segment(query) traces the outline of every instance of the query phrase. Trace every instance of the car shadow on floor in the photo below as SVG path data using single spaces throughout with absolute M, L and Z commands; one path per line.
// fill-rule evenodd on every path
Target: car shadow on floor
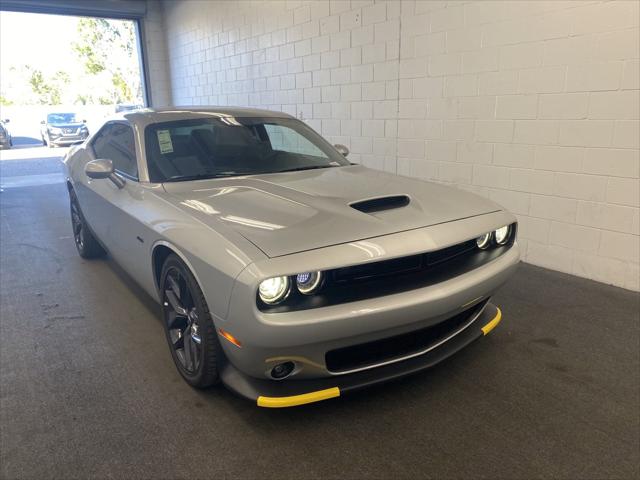
M 163 322 L 160 304 L 153 299 L 111 256 L 107 254 L 103 259 L 118 278 L 127 288 L 141 303 L 146 309 L 150 316 L 156 318 L 161 329 L 163 326 L 162 322 Z
M 44 145 L 41 139 L 32 137 L 22 136 L 12 136 L 12 141 L 13 145 L 12 148 L 31 148 Z

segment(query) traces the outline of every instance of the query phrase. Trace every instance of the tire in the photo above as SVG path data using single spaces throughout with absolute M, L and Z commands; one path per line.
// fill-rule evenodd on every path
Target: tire
M 82 258 L 89 259 L 98 258 L 104 256 L 106 252 L 104 250 L 88 227 L 86 221 L 83 216 L 74 190 L 70 190 L 70 209 L 73 235 L 75 244 L 79 254 Z
M 163 265 L 160 282 L 165 333 L 172 357 L 179 372 L 185 381 L 193 387 L 203 389 L 219 383 L 219 363 L 224 356 L 209 309 L 203 294 L 194 276 L 181 259 L 176 254 L 170 254 Z
M 44 136 L 41 136 L 42 142 L 43 145 L 46 146 L 47 146 L 47 142 Z

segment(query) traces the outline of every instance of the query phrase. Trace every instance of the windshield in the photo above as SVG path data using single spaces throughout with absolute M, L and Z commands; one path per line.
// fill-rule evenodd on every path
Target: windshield
M 52 124 L 78 123 L 75 113 L 54 113 L 47 116 L 47 123 Z
M 207 118 L 184 120 L 154 124 L 145 129 L 145 138 L 148 170 L 151 182 L 179 181 L 230 176 L 247 175 L 344 166 L 351 164 L 319 135 L 301 121 L 287 118 L 264 118 L 211 117 Z

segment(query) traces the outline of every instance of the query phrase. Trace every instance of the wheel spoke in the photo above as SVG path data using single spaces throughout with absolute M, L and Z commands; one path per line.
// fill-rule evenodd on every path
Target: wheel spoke
M 175 313 L 178 315 L 186 317 L 188 314 L 187 310 L 182 306 L 178 298 L 172 289 L 165 290 L 165 295 Z
M 82 225 L 77 206 L 76 206 L 75 202 L 71 202 L 71 208 L 72 226 L 74 235 L 79 235 Z
M 184 331 L 185 327 L 186 327 L 187 321 L 186 317 L 182 316 L 178 314 L 174 311 L 169 311 L 168 313 L 167 328 L 170 330 L 178 329 L 176 330 Z
M 177 280 L 169 273 L 167 276 L 167 281 L 169 282 L 171 290 L 175 293 L 175 296 L 179 299 L 181 299 L 181 290 Z
M 200 354 L 200 350 L 198 345 L 193 339 L 193 337 L 191 337 L 192 343 L 193 341 L 192 347 L 192 351 L 194 366 L 194 370 L 198 371 L 197 370 L 199 367 Z
M 184 336 L 182 330 L 179 328 L 174 328 L 169 331 L 171 340 L 172 341 L 172 345 L 175 350 L 182 349 L 184 348 Z
M 190 335 L 185 333 L 185 337 L 183 341 L 184 349 L 185 364 L 185 368 L 190 371 L 194 370 L 193 365 L 193 361 L 191 349 L 192 349 L 192 343 Z
M 199 345 L 202 341 L 200 335 L 198 320 L 198 316 L 195 307 L 189 312 L 190 328 L 190 335 L 195 344 Z

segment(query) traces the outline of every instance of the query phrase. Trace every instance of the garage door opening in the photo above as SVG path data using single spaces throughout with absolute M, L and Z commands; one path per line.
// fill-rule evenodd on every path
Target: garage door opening
M 146 103 L 138 20 L 2 11 L 0 15 L 0 116 L 2 123 L 0 133 L 0 174 L 4 188 L 16 182 L 23 184 L 26 179 L 10 180 L 16 176 L 59 173 L 59 161 L 70 146 L 83 140 L 98 129 L 105 119 L 119 112 L 144 107 Z

